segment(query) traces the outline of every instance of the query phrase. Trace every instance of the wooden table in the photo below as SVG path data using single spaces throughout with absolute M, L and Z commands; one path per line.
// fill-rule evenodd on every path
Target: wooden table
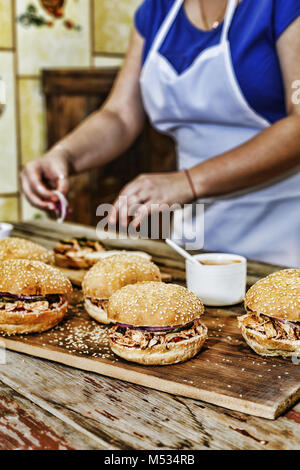
M 242 414 L 194 400 L 175 396 L 60 365 L 20 354 L 6 351 L 6 364 L 0 366 L 0 449 L 104 449 L 111 450 L 152 449 L 167 449 L 186 450 L 209 449 L 300 449 L 300 403 L 275 422 Z M 37 222 L 16 224 L 14 234 L 35 240 L 50 248 L 61 235 L 89 233 L 94 237 L 94 230 L 68 224 L 58 227 L 52 222 L 37 221 Z M 249 284 L 278 268 L 260 263 L 249 262 Z M 180 277 L 183 271 L 182 260 L 169 251 L 169 268 Z M 144 244 L 154 243 L 156 261 L 161 261 L 166 248 L 164 243 L 139 241 L 138 246 L 142 249 Z M 117 246 L 118 242 L 111 239 L 110 246 Z

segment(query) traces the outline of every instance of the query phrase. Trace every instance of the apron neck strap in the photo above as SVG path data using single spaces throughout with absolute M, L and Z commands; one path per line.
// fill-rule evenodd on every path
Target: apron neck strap
M 233 19 L 238 2 L 238 0 L 229 0 L 224 20 L 221 41 L 223 43 L 227 41 L 228 35 L 229 30 Z
M 157 52 L 159 49 L 178 13 L 184 2 L 184 0 L 176 0 L 167 17 L 160 28 L 152 47 L 152 52 Z M 228 36 L 228 32 L 231 25 L 232 21 L 238 2 L 238 0 L 228 0 L 228 4 L 225 15 L 222 33 L 221 42 L 226 42 Z
M 184 2 L 184 0 L 176 0 L 167 17 L 160 28 L 152 47 L 152 52 L 157 52 L 159 49 L 174 21 L 180 9 Z

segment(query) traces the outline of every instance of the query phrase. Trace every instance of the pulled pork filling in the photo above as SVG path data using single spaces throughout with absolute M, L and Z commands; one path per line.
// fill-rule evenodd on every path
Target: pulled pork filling
M 267 339 L 286 340 L 300 340 L 300 323 L 295 322 L 291 322 L 280 319 L 272 318 L 266 315 L 260 314 L 254 312 L 248 311 L 248 313 L 243 320 L 243 323 L 245 327 L 261 333 L 266 335 Z
M 42 313 L 51 310 L 55 310 L 59 308 L 64 304 L 66 300 L 64 296 L 56 295 L 50 295 L 43 297 L 37 296 L 36 299 L 26 300 L 15 300 L 11 298 L 7 298 L 4 296 L 0 297 L 0 311 L 3 311 L 13 313 L 17 312 L 32 313 Z
M 108 301 L 109 303 L 108 299 L 99 299 L 87 297 L 87 300 L 91 302 L 94 305 L 99 308 L 101 308 L 105 311 L 107 311 Z
M 122 346 L 125 346 L 129 348 L 137 348 L 144 349 L 162 345 L 169 349 L 172 343 L 177 343 L 181 341 L 185 341 L 197 336 L 202 335 L 205 327 L 201 324 L 199 318 L 187 326 L 177 328 L 179 329 L 165 331 L 153 332 L 137 329 L 126 328 L 116 325 L 111 328 L 110 333 L 110 339 L 114 342 Z
M 82 254 L 97 252 L 101 252 L 105 251 L 103 245 L 98 241 L 93 241 L 86 238 L 75 238 L 70 240 L 61 240 L 57 245 L 54 250 L 55 253 L 63 255 L 67 255 L 70 252 L 82 252 Z

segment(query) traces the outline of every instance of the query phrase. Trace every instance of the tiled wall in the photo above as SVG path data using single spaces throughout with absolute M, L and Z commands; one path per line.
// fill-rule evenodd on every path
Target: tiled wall
M 39 215 L 38 211 L 30 206 L 20 192 L 18 173 L 23 165 L 42 154 L 46 144 L 45 110 L 41 88 L 40 73 L 42 68 L 71 67 L 85 66 L 90 67 L 108 66 L 122 63 L 122 53 L 126 52 L 133 13 L 142 0 L 0 0 L 0 76 L 5 80 L 7 91 L 7 107 L 0 120 L 0 221 L 11 221 L 31 218 Z M 19 19 L 23 16 L 23 24 Z M 25 25 L 24 21 L 30 24 Z

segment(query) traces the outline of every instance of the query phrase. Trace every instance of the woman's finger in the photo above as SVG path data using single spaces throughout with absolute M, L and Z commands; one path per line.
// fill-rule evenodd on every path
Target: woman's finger
M 125 213 L 127 209 L 128 204 L 127 203 L 129 195 L 133 196 L 138 193 L 139 189 L 135 181 L 133 181 L 123 188 L 118 197 L 114 203 L 109 215 L 109 224 L 116 224 L 118 220 L 122 215 L 122 221 L 125 221 L 127 225 Z
M 129 196 L 120 196 L 119 201 L 119 216 L 120 222 L 122 226 L 128 226 L 129 221 L 131 217 L 135 216 L 136 208 L 142 204 L 149 199 L 150 199 L 150 195 L 144 190 L 137 190 Z
M 140 204 L 144 204 L 142 203 L 150 198 L 144 194 L 140 194 L 138 195 L 134 195 L 130 197 L 128 197 L 127 201 L 127 205 L 129 217 L 132 217 L 135 213 L 137 205 L 138 207 Z
M 39 168 L 34 164 L 29 164 L 26 170 L 25 171 L 26 176 L 29 182 L 29 184 L 33 191 L 38 197 L 43 199 L 46 200 L 55 202 L 57 201 L 57 197 L 54 192 L 48 189 L 43 182 L 41 176 Z
M 136 194 L 142 189 L 146 186 L 143 183 L 144 176 L 139 176 L 126 185 L 124 187 L 121 191 L 120 194 L 120 196 L 124 196 L 128 197 L 132 196 Z
M 57 190 L 59 191 L 66 196 L 69 191 L 70 187 L 69 181 L 67 176 L 59 176 L 57 183 Z
M 53 203 L 48 203 L 40 198 L 33 192 L 28 180 L 27 176 L 23 173 L 21 176 L 21 183 L 23 191 L 27 198 L 33 206 L 34 206 L 40 209 L 47 210 L 53 210 L 55 207 Z
M 120 216 L 120 211 L 122 204 L 122 199 L 119 195 L 113 204 L 108 216 L 109 225 L 110 224 L 116 224 Z M 124 201 L 123 202 L 124 204 Z
M 134 218 L 132 222 L 133 227 L 137 228 L 138 227 L 139 227 L 143 219 L 151 213 L 151 209 L 152 201 L 147 201 L 147 202 L 141 205 L 137 210 L 134 216 Z
M 128 209 L 128 198 L 125 196 L 120 196 L 118 206 L 119 218 L 121 226 L 126 227 L 127 227 L 129 222 Z

